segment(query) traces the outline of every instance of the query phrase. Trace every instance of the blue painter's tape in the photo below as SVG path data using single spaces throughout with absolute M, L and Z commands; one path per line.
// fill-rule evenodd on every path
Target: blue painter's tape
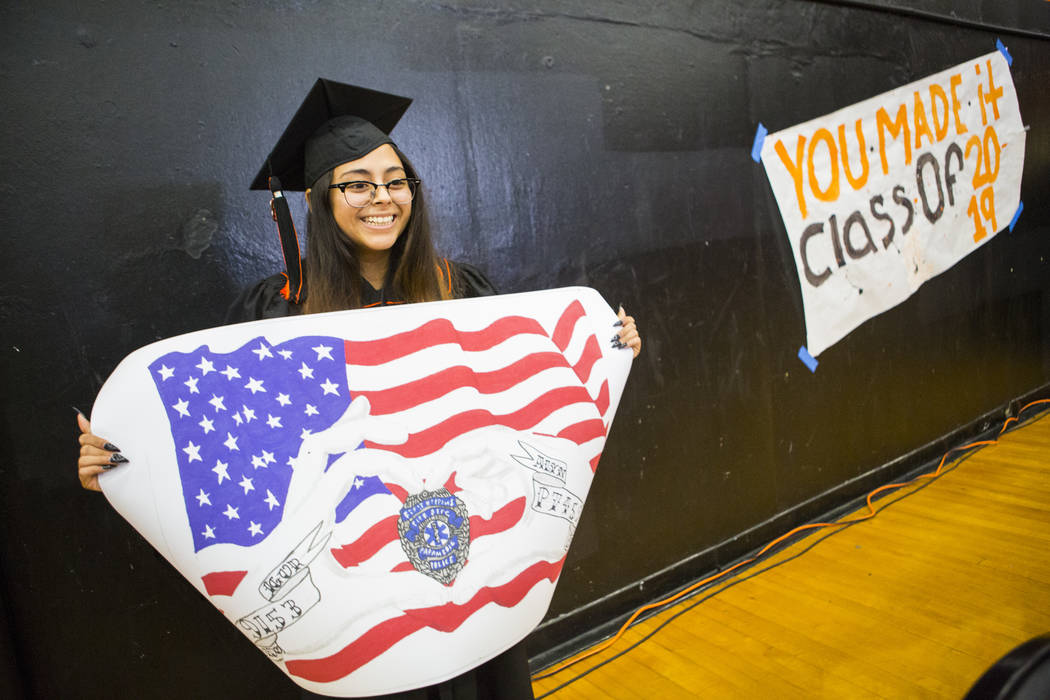
M 1008 66 L 1012 66 L 1012 57 L 1006 47 L 1002 42 L 1001 39 L 996 39 L 996 45 L 997 49 L 1002 53 L 1007 62 Z
M 767 128 L 759 121 L 751 153 L 752 158 L 756 163 L 761 161 L 761 153 L 765 138 L 768 133 Z
M 1009 225 L 1009 231 L 1012 232 L 1023 210 L 1023 202 L 1019 202 L 1018 207 L 1014 214 L 1012 219 Z
M 809 352 L 807 348 L 804 345 L 800 347 L 798 354 L 799 359 L 807 366 L 812 373 L 814 374 L 819 363 Z

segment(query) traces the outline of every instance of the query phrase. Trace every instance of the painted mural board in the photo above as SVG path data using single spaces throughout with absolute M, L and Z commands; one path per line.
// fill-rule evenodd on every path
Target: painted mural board
M 927 280 L 947 270 L 1011 224 L 1020 210 L 1020 189 L 1026 138 L 1005 48 L 834 112 L 764 137 L 760 156 L 781 212 L 796 264 L 802 292 L 809 354 L 818 355 L 867 320 L 904 301 Z
M 210 329 L 160 341 L 129 354 L 103 386 L 93 410 L 92 430 L 119 445 L 131 463 L 103 474 L 99 482 L 111 504 L 251 641 L 299 685 L 320 694 L 350 697 L 394 692 L 439 682 L 484 662 L 521 640 L 540 622 L 549 605 L 630 368 L 631 350 L 608 347 L 617 317 L 596 291 L 584 287 L 285 318 Z

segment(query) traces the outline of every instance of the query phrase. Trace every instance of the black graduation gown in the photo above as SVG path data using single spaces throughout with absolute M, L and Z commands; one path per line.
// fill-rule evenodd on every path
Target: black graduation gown
M 372 697 L 387 700 L 520 700 L 533 698 L 526 647 L 523 641 L 478 667 L 439 684 L 400 693 Z M 282 272 L 266 278 L 243 291 L 229 308 L 226 318 L 227 324 L 270 318 L 278 318 L 301 313 L 299 306 L 288 301 L 280 293 L 287 280 Z M 444 283 L 449 285 L 449 275 L 457 280 L 455 297 L 466 298 L 494 295 L 497 290 L 482 272 L 469 264 L 442 261 Z M 384 290 L 376 290 L 367 281 L 362 280 L 362 307 L 369 307 L 402 303 Z M 303 690 L 303 697 L 320 698 L 324 697 Z
M 299 305 L 290 302 L 280 294 L 287 280 L 283 272 L 266 278 L 243 291 L 229 308 L 226 317 L 227 324 L 272 318 L 280 318 L 301 313 Z M 442 260 L 442 284 L 449 284 L 448 277 L 450 273 L 455 281 L 455 298 L 469 298 L 493 295 L 498 293 L 493 285 L 479 269 L 469 264 Z M 384 289 L 376 290 L 366 280 L 361 279 L 362 307 L 369 307 L 403 303 Z

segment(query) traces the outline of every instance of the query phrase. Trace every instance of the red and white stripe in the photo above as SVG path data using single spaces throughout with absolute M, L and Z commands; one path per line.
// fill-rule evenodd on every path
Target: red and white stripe
M 592 369 L 601 356 L 598 340 L 582 321 L 585 311 L 578 301 L 571 302 L 548 333 L 536 320 L 519 316 L 504 317 L 480 330 L 461 330 L 445 319 L 433 320 L 417 328 L 378 340 L 346 341 L 345 348 L 351 394 L 368 397 L 372 415 L 390 416 L 409 428 L 410 438 L 402 445 L 388 445 L 366 442 L 365 447 L 388 450 L 409 459 L 431 455 L 457 436 L 491 425 L 565 438 L 582 446 L 592 442 L 591 467 L 595 470 L 608 425 L 609 389 L 607 380 Z M 452 404 L 473 406 L 467 411 L 454 411 Z M 445 367 L 439 372 L 426 374 L 426 367 Z

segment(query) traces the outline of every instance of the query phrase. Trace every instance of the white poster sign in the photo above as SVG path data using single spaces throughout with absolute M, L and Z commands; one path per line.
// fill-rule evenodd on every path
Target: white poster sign
M 290 317 L 209 329 L 156 342 L 129 355 L 106 381 L 93 408 L 92 427 L 120 446 L 131 462 L 103 474 L 99 482 L 113 506 L 259 649 L 302 687 L 326 695 L 352 697 L 404 691 L 448 679 L 499 654 L 526 636 L 544 617 L 572 539 L 631 364 L 631 351 L 609 346 L 617 317 L 595 290 L 576 288 Z
M 802 290 L 809 353 L 816 356 L 866 320 L 901 303 L 929 279 L 941 273 L 1011 224 L 1020 204 L 1020 187 L 1025 147 L 1025 132 L 1005 54 L 998 51 L 802 124 L 766 136 L 760 155 L 778 204 L 793 251 Z

